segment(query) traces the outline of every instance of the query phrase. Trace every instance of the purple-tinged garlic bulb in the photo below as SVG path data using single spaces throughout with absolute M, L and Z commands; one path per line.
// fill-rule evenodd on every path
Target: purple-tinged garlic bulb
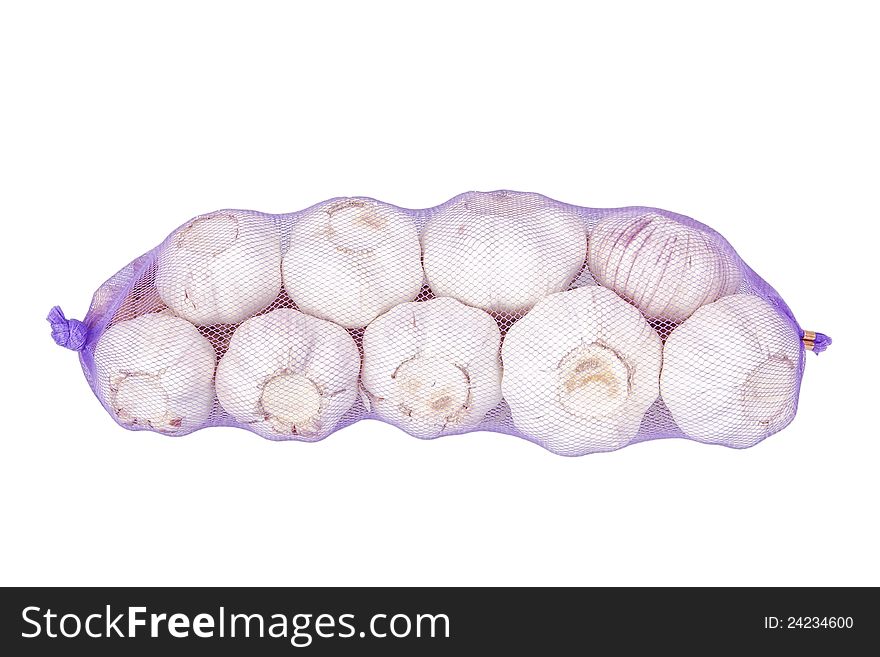
M 635 215 L 607 216 L 593 228 L 589 236 L 587 264 L 596 281 L 633 303 L 647 318 L 677 323 L 684 320 L 700 307 L 738 291 L 742 278 L 741 271 L 712 235 L 677 220 L 650 211 Z

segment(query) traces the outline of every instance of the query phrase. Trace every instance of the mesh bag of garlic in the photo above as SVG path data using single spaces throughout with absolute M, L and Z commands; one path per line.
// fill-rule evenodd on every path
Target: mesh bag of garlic
M 109 414 L 123 427 L 181 435 L 209 426 L 237 426 L 274 440 L 316 441 L 363 418 L 380 419 L 422 439 L 487 429 L 522 437 L 562 456 L 608 451 L 645 440 L 678 437 L 736 448 L 750 447 L 786 426 L 795 416 L 806 351 L 821 352 L 831 341 L 826 335 L 802 330 L 779 294 L 748 267 L 720 234 L 688 217 L 653 208 L 592 209 L 558 202 L 537 194 L 500 191 L 464 193 L 433 209 L 408 210 L 368 198 L 336 198 L 288 215 L 226 209 L 194 218 L 108 280 L 96 292 L 84 322 L 66 318 L 57 306 L 48 316 L 56 343 L 78 352 L 87 381 Z

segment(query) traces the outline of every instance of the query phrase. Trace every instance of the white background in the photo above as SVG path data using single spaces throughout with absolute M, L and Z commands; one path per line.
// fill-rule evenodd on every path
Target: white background
M 880 584 L 878 525 L 878 325 L 878 40 L 870 3 L 762 2 L 715 8 L 717 3 L 454 3 L 149 2 L 5 3 L 0 17 L 2 258 L 3 419 L 0 462 L 0 583 L 128 585 L 567 584 Z M 464 190 L 524 189 L 585 206 L 654 205 L 692 216 L 718 229 L 785 298 L 804 327 L 833 335 L 834 347 L 808 362 L 799 415 L 788 429 L 745 452 L 674 439 L 640 444 L 617 452 L 567 460 L 513 437 L 482 433 L 421 442 L 379 422 L 360 423 L 318 444 L 274 444 L 238 429 L 208 429 L 179 440 L 119 428 L 94 399 L 74 354 L 54 346 L 44 316 L 54 303 L 81 319 L 96 286 L 194 214 L 225 207 L 293 211 L 335 195 L 367 195 L 408 207 L 433 206 Z

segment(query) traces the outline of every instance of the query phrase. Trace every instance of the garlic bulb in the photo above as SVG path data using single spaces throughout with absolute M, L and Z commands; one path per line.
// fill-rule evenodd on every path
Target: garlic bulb
M 499 358 L 500 332 L 496 323 L 487 313 L 464 305 L 452 298 L 439 298 L 428 301 L 401 304 L 375 320 L 366 329 L 363 337 L 364 361 L 362 384 L 371 406 L 381 418 L 394 423 L 418 438 L 434 438 L 444 433 L 459 432 L 475 426 L 501 399 L 500 385 L 501 371 Z
M 698 308 L 724 296 L 736 293 L 740 285 L 742 275 L 739 268 L 711 235 L 683 222 L 650 211 L 633 216 L 612 215 L 599 222 L 590 233 L 588 249 L 588 266 L 597 281 L 630 301 L 649 318 L 677 323 L 686 319 Z
M 184 434 L 197 429 L 207 421 L 212 409 L 214 391 L 212 383 L 216 361 L 214 349 L 192 324 L 183 319 L 164 313 L 154 313 L 113 324 L 99 339 L 94 354 L 96 391 L 122 425 L 147 428 L 166 433 Z
M 349 328 L 362 327 L 396 304 L 413 300 L 422 288 L 421 252 L 416 228 L 410 216 L 400 210 L 373 200 L 352 198 L 332 202 L 298 219 L 291 232 L 289 249 L 283 258 L 283 281 L 287 293 L 302 311 Z
M 661 396 L 676 423 L 685 435 L 701 442 L 723 444 L 733 447 L 749 447 L 785 427 L 794 418 L 797 402 L 801 347 L 801 342 L 793 325 L 765 300 L 753 295 L 732 295 L 701 308 L 672 332 L 666 341 L 661 379 Z
M 221 211 L 195 218 L 173 233 L 159 252 L 155 284 L 160 297 L 174 313 L 198 325 L 240 322 L 272 303 L 281 289 L 281 252 L 280 233 L 269 218 L 258 215 L 243 215 L 228 211 Z
M 461 196 L 459 201 L 444 207 L 428 221 L 422 235 L 424 269 L 429 284 L 435 295 L 453 297 L 469 305 L 496 312 L 517 312 L 526 310 L 548 294 L 566 289 L 583 265 L 586 253 L 586 232 L 580 216 L 539 195 L 510 192 L 474 193 Z
M 502 392 L 510 408 L 514 425 L 533 440 L 553 452 L 570 456 L 617 449 L 629 443 L 637 434 L 644 414 L 658 397 L 662 350 L 660 338 L 636 309 L 609 290 L 598 286 L 589 286 L 551 295 L 537 303 L 527 315 L 515 323 L 506 335 L 502 348 L 503 375 Z
M 218 364 L 216 378 L 217 397 L 223 409 L 239 422 L 253 425 L 254 429 L 270 436 L 296 436 L 306 440 L 317 440 L 328 435 L 353 404 L 357 395 L 357 381 L 360 368 L 360 357 L 355 342 L 345 330 L 335 324 L 284 308 L 251 318 L 240 325 L 232 336 L 228 349 Z

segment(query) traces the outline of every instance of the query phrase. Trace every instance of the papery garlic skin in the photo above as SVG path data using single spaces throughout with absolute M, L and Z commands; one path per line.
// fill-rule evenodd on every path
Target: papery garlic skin
M 473 192 L 446 206 L 430 218 L 422 233 L 423 263 L 428 282 L 435 295 L 453 297 L 469 305 L 496 312 L 521 312 L 527 310 L 546 295 L 566 289 L 581 269 L 585 260 L 587 240 L 584 224 L 577 214 L 539 195 L 513 192 Z
M 394 423 L 412 435 L 426 440 L 447 433 L 459 433 L 475 426 L 501 401 L 500 331 L 491 316 L 481 310 L 467 306 L 453 299 L 444 297 L 427 301 L 402 304 L 379 317 L 367 326 L 363 336 L 364 358 L 362 384 L 371 407 L 381 419 Z
M 740 448 L 750 447 L 789 424 L 794 417 L 797 405 L 801 351 L 801 341 L 792 323 L 766 301 L 754 295 L 735 295 L 725 297 L 698 310 L 670 334 L 664 346 L 664 362 L 661 377 L 661 396 L 676 423 L 683 433 L 694 440 Z
M 360 356 L 354 340 L 344 329 L 330 322 L 309 316 L 295 310 L 284 308 L 251 318 L 240 325 L 232 336 L 228 349 L 217 366 L 216 383 L 217 397 L 222 408 L 236 420 L 269 437 L 294 437 L 308 441 L 318 440 L 328 435 L 352 406 L 357 396 L 357 384 L 360 367 Z
M 547 296 L 510 328 L 502 347 L 503 376 L 502 392 L 510 408 L 515 427 L 535 442 L 557 454 L 572 456 L 617 449 L 626 445 L 636 436 L 645 413 L 658 397 L 662 348 L 659 336 L 636 309 L 607 288 L 588 286 Z
M 121 424 L 130 427 L 147 428 L 170 434 L 184 434 L 199 428 L 206 422 L 211 412 L 214 397 L 213 378 L 216 361 L 215 351 L 208 340 L 187 320 L 164 313 L 152 313 L 117 323 L 106 330 L 97 343 L 94 356 L 97 393 Z
M 701 306 L 737 292 L 742 280 L 742 272 L 711 235 L 685 223 L 653 212 L 644 212 L 635 216 L 611 215 L 600 221 L 590 232 L 587 261 L 590 270 L 598 283 L 611 289 L 634 304 L 647 318 L 677 323 L 683 321 Z
M 220 211 L 195 218 L 173 233 L 159 252 L 155 284 L 162 301 L 176 314 L 198 325 L 240 322 L 271 304 L 281 290 L 281 246 L 280 233 L 270 218 L 257 215 L 246 215 L 228 211 Z
M 349 328 L 363 327 L 379 315 L 397 304 L 410 301 L 418 295 L 424 279 L 421 263 L 421 251 L 417 231 L 411 216 L 391 206 L 368 199 L 351 198 L 335 201 L 313 210 L 296 220 L 290 236 L 290 246 L 283 259 L 283 281 L 287 293 L 302 311 Z

